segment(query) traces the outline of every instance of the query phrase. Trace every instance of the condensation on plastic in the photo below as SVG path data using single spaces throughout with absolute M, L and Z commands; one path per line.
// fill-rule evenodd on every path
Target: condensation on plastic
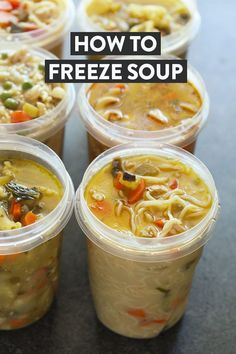
M 196 36 L 199 31 L 201 23 L 201 18 L 198 10 L 197 5 L 195 0 L 182 0 L 191 13 L 191 19 L 188 24 L 183 27 L 182 29 L 175 33 L 173 33 L 162 38 L 162 54 L 169 54 L 173 55 L 180 56 L 187 52 L 188 48 L 193 40 Z M 104 30 L 99 26 L 92 21 L 88 16 L 86 10 L 87 5 L 89 4 L 91 0 L 82 0 L 77 10 L 78 23 L 80 31 L 87 32 L 103 32 Z
M 65 84 L 66 90 L 66 94 L 64 98 L 55 108 L 44 115 L 36 119 L 21 123 L 0 124 L 0 134 L 16 134 L 26 136 L 43 142 L 53 136 L 64 127 L 69 118 L 75 102 L 75 90 L 73 84 Z M 32 47 L 26 47 L 32 54 L 38 56 L 44 60 L 47 59 L 59 59 L 52 54 L 42 49 L 35 49 Z M 19 44 L 7 44 L 7 50 L 1 42 L 0 47 L 0 52 L 11 53 L 17 51 L 23 47 Z
M 68 34 L 71 27 L 74 21 L 75 12 L 75 8 L 73 0 L 60 0 L 61 4 L 61 14 L 59 18 L 51 25 L 44 28 L 32 31 L 20 33 L 11 33 L 5 34 L 4 32 L 0 34 L 0 43 L 7 46 L 13 41 L 15 45 L 18 41 L 22 45 L 27 45 L 45 48 L 46 50 L 51 50 L 57 46 L 63 41 L 66 34 Z
M 121 258 L 142 262 L 155 262 L 172 261 L 189 254 L 199 249 L 206 244 L 212 234 L 212 230 L 218 215 L 219 209 L 219 202 L 217 190 L 212 176 L 206 166 L 199 160 L 191 154 L 177 147 L 164 144 L 156 144 L 147 142 L 143 145 L 137 144 L 127 144 L 118 146 L 107 151 L 94 160 L 87 169 L 81 184 L 76 193 L 75 211 L 77 220 L 80 226 L 86 235 L 92 242 L 105 251 Z M 155 155 L 179 159 L 185 164 L 191 166 L 194 170 L 205 182 L 208 186 L 213 198 L 213 203 L 211 208 L 208 213 L 202 221 L 191 229 L 177 236 L 162 238 L 149 239 L 135 237 L 132 232 L 126 233 L 119 232 L 103 224 L 90 210 L 84 197 L 85 189 L 90 179 L 101 169 L 116 157 L 126 158 L 130 156 L 137 156 L 140 155 Z
M 32 225 L 18 229 L 6 231 L 0 231 L 0 254 L 3 255 L 14 254 L 28 251 L 51 239 L 59 234 L 64 228 L 72 215 L 74 203 L 74 189 L 72 181 L 63 164 L 59 157 L 49 148 L 45 145 L 32 139 L 15 135 L 0 135 L 0 155 L 7 154 L 10 156 L 27 158 L 39 163 L 47 168 L 55 174 L 62 184 L 64 190 L 64 194 L 58 206 L 50 213 L 41 220 Z
M 106 120 L 97 113 L 90 104 L 87 93 L 92 84 L 83 84 L 80 89 L 77 100 L 77 104 L 81 118 L 88 132 L 98 141 L 104 145 L 110 147 L 125 143 L 134 142 L 140 142 L 150 140 L 154 141 L 157 143 L 164 143 L 176 145 L 182 147 L 186 147 L 195 141 L 198 135 L 206 123 L 209 113 L 209 109 L 210 105 L 209 98 L 205 84 L 199 73 L 190 65 L 188 65 L 188 80 L 197 88 L 202 100 L 202 106 L 195 116 L 187 120 L 178 126 L 156 131 L 152 131 L 134 130 L 119 126 Z M 171 59 L 176 59 L 176 57 L 171 56 L 150 56 L 152 57 L 140 56 L 134 58 L 136 59 L 160 60 Z M 122 57 L 113 57 L 114 60 L 118 60 Z M 132 60 L 133 56 L 127 56 L 128 59 Z

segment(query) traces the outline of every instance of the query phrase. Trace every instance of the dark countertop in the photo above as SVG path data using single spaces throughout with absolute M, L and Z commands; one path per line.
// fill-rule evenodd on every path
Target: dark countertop
M 0 354 L 92 354 L 103 353 L 108 354 L 119 353 L 146 354 L 150 353 L 161 354 L 234 354 L 236 345 L 236 268 L 235 264 L 236 254 L 236 218 L 235 214 L 236 178 L 236 160 L 235 156 L 236 146 L 236 106 L 235 87 L 236 65 L 235 57 L 236 49 L 236 33 L 234 29 L 236 6 L 235 0 L 228 0 L 227 4 L 221 0 L 198 0 L 203 18 L 202 30 L 192 47 L 190 55 L 191 62 L 201 73 L 207 84 L 211 98 L 211 111 L 209 124 L 202 133 L 199 140 L 196 154 L 207 165 L 214 175 L 220 194 L 222 207 L 220 219 L 217 224 L 213 237 L 206 248 L 197 270 L 187 311 L 182 321 L 172 329 L 155 339 L 142 341 L 123 338 L 104 328 L 96 319 L 91 299 L 87 275 L 85 239 L 73 218 L 66 229 L 62 261 L 60 290 L 56 301 L 48 314 L 42 320 L 28 328 L 13 332 L 0 332 Z M 77 188 L 87 164 L 87 149 L 86 136 L 75 113 L 68 126 L 64 160 Z

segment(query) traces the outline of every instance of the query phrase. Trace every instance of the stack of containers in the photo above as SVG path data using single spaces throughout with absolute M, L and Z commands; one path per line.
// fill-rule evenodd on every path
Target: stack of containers
M 75 100 L 75 91 L 73 85 L 44 84 L 44 59 L 57 59 L 62 56 L 65 38 L 69 32 L 75 13 L 73 0 L 51 0 L 45 1 L 1 0 L 0 5 L 0 214 L 1 218 L 0 229 L 0 329 L 5 330 L 22 328 L 40 319 L 48 310 L 54 298 L 58 286 L 60 258 L 63 235 L 63 230 L 70 218 L 73 211 L 74 199 L 74 189 L 71 179 L 58 155 L 62 156 L 65 126 L 70 116 Z
M 153 126 L 147 130 L 136 118 L 145 111 L 150 95 L 143 93 L 140 105 L 134 106 L 135 93 L 128 94 L 130 87 L 123 84 L 113 87 L 112 83 L 100 91 L 97 85 L 82 85 L 78 97 L 79 112 L 88 133 L 90 160 L 96 158 L 88 168 L 76 197 L 76 216 L 79 224 L 88 238 L 89 268 L 92 291 L 98 317 L 108 328 L 122 335 L 138 338 L 149 338 L 174 325 L 182 316 L 186 307 L 192 278 L 203 248 L 209 238 L 218 211 L 218 198 L 213 179 L 204 165 L 191 154 L 178 147 L 193 152 L 198 135 L 206 122 L 209 111 L 209 99 L 203 80 L 194 68 L 188 67 L 188 83 L 175 90 L 173 86 L 166 86 L 168 100 L 161 96 L 160 103 L 166 102 L 170 110 L 174 107 L 176 116 L 182 109 L 192 114 L 184 114 L 180 123 L 171 124 L 173 116 L 165 129 L 161 124 L 170 118 L 150 106 L 148 119 L 153 119 Z M 72 181 L 59 157 L 62 153 L 65 127 L 74 104 L 75 93 L 73 85 L 44 84 L 44 60 L 62 56 L 64 37 L 68 33 L 75 12 L 72 0 L 25 1 L 21 0 L 1 0 L 0 5 L 0 210 L 0 280 L 1 284 L 0 305 L 0 329 L 13 329 L 25 327 L 41 318 L 48 310 L 54 298 L 58 283 L 62 233 L 71 216 L 74 203 L 74 191 Z M 88 184 L 102 168 L 116 159 L 140 156 L 159 157 L 167 160 L 176 159 L 187 166 L 186 171 L 191 167 L 208 188 L 212 201 L 204 218 L 193 227 L 180 234 L 162 238 L 138 237 L 130 230 L 127 234 L 109 226 L 93 213 L 85 196 Z M 179 30 L 171 33 L 163 29 L 162 54 L 161 59 L 174 55 L 185 57 L 189 47 L 199 28 L 200 17 L 194 0 L 170 0 L 167 7 L 176 5 L 181 21 Z M 107 11 L 113 15 L 123 1 L 103 0 L 81 0 L 78 10 L 79 29 L 83 31 L 115 30 L 114 21 L 106 18 Z M 151 5 L 145 13 L 145 23 L 133 30 L 153 30 L 160 15 L 160 8 L 156 13 L 155 2 L 165 8 L 166 0 L 146 1 L 139 0 L 136 5 Z M 180 106 L 178 94 L 183 98 L 186 92 L 198 101 Z M 99 212 L 103 209 L 103 194 L 93 190 L 92 195 L 96 200 Z M 133 126 L 119 124 L 124 115 L 129 118 L 134 110 Z M 129 30 L 121 12 L 118 22 L 124 30 Z M 157 298 L 156 293 L 150 285 L 154 278 L 161 295 Z M 171 294 L 176 294 L 174 310 L 168 306 Z M 98 25 L 97 15 L 102 16 L 106 29 Z M 140 21 L 140 7 L 132 9 Z M 136 88 L 145 93 L 146 84 Z M 167 316 L 156 319 L 158 311 Z M 132 5 L 132 1 L 124 0 L 125 4 Z M 120 189 L 120 182 L 115 175 L 116 181 Z M 122 111 L 123 107 L 128 107 L 128 112 Z M 95 102 L 101 100 L 98 108 Z M 135 20 L 132 26 L 139 25 Z M 150 312 L 154 315 L 150 321 Z M 158 90 L 163 91 L 159 84 Z

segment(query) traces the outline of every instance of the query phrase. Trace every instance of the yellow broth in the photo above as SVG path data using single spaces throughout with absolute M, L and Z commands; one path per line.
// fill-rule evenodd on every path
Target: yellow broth
M 115 160 L 107 165 L 91 178 L 85 190 L 85 198 L 92 213 L 105 224 L 113 229 L 123 232 L 131 231 L 138 237 L 166 237 L 179 234 L 190 229 L 200 222 L 207 214 L 212 204 L 212 197 L 206 184 L 196 173 L 193 169 L 180 161 L 159 156 L 145 155 Z
M 88 98 L 91 106 L 105 119 L 120 126 L 135 130 L 155 131 L 177 126 L 196 115 L 202 105 L 202 100 L 200 95 L 196 88 L 189 82 L 187 83 L 174 83 L 170 84 L 156 83 L 150 83 L 142 84 L 138 83 L 126 84 L 105 84 L 101 83 L 92 85 L 89 90 L 88 94 Z
M 141 31 L 145 32 L 160 31 L 163 36 L 179 31 L 184 26 L 190 21 L 191 15 L 188 9 L 181 0 L 102 0 L 91 0 L 86 9 L 88 16 L 100 27 L 108 31 L 126 31 L 139 32 Z

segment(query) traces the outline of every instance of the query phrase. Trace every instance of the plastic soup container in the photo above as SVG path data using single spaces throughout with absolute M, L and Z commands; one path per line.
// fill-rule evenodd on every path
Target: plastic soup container
M 181 2 L 187 9 L 190 15 L 190 18 L 186 24 L 179 29 L 168 34 L 168 33 L 162 36 L 162 54 L 169 54 L 184 58 L 187 56 L 188 50 L 192 42 L 196 36 L 199 30 L 201 22 L 201 18 L 195 0 L 182 0 Z M 107 12 L 106 10 L 109 6 L 109 0 L 99 0 L 100 4 L 93 0 L 82 0 L 77 10 L 78 18 L 78 23 L 80 31 L 85 32 L 96 32 L 107 31 L 95 21 L 94 21 L 92 16 L 89 16 L 87 10 L 93 1 L 98 6 L 100 5 L 99 10 L 99 14 L 107 26 L 109 20 L 105 21 Z M 131 5 L 129 6 L 134 6 L 134 4 L 141 5 L 161 5 L 165 7 L 165 1 L 143 1 L 120 1 L 117 3 L 123 3 Z M 125 15 L 123 20 L 120 16 L 119 11 L 116 16 L 120 18 L 116 22 L 121 26 L 122 24 L 122 29 L 114 29 L 111 27 L 108 31 L 130 31 L 126 26 L 125 19 L 128 17 Z M 156 29 L 149 28 L 150 20 L 147 19 L 142 22 L 148 26 L 139 28 L 134 31 L 147 32 L 151 32 Z M 152 21 L 155 20 L 153 14 L 153 10 L 149 9 L 152 13 Z M 138 20 L 134 18 L 134 24 Z
M 62 162 L 54 152 L 42 143 L 24 137 L 0 135 L 0 142 L 1 174 L 4 168 L 8 168 L 13 160 L 21 161 L 18 166 L 28 163 L 37 164 L 38 168 L 46 169 L 45 179 L 51 172 L 62 188 L 62 196 L 58 204 L 50 213 L 33 223 L 23 224 L 29 226 L 19 227 L 19 223 L 14 222 L 5 212 L 4 195 L 6 186 L 2 187 L 2 179 L 9 175 L 1 175 L 1 187 L 0 210 L 1 214 L 0 249 L 0 282 L 1 286 L 0 299 L 0 329 L 4 330 L 17 329 L 27 326 L 36 321 L 46 314 L 54 298 L 58 286 L 60 258 L 60 253 L 62 242 L 62 233 L 71 216 L 73 208 L 74 190 L 72 182 Z M 33 180 L 40 184 L 40 173 L 28 174 L 29 183 Z M 47 204 L 53 192 L 44 188 L 45 197 L 43 201 Z M 26 170 L 20 171 L 13 166 L 21 181 Z M 25 200 L 17 201 L 14 208 L 20 203 L 24 204 Z M 4 167 L 2 160 L 8 161 Z M 21 193 L 23 187 L 16 190 Z M 33 201 L 27 200 L 28 206 Z M 14 225 L 10 230 L 9 223 Z M 15 184 L 10 184 L 14 188 Z
M 212 227 L 215 223 L 218 211 L 218 196 L 213 179 L 209 171 L 197 158 L 181 149 L 165 145 L 156 146 L 146 141 L 146 145 L 129 144 L 113 148 L 101 155 L 88 167 L 83 180 L 77 192 L 76 201 L 76 215 L 78 222 L 88 239 L 88 255 L 90 283 L 97 316 L 104 325 L 113 331 L 124 336 L 135 338 L 150 338 L 171 327 L 180 320 L 186 309 L 193 276 L 204 247 L 211 235 Z M 89 182 L 102 168 L 117 158 L 124 159 L 141 155 L 158 156 L 177 159 L 193 169 L 209 188 L 213 202 L 209 210 L 200 223 L 184 232 L 174 236 L 162 237 L 135 237 L 133 232 L 116 231 L 120 224 L 114 221 L 115 228 L 109 227 L 93 214 L 85 199 L 85 192 Z M 97 202 L 102 210 L 102 202 Z M 104 185 L 109 186 L 103 177 Z M 111 172 L 106 168 L 105 174 Z M 104 205 L 108 208 L 106 199 Z M 127 202 L 124 206 L 127 210 Z
M 13 19 L 10 18 L 8 23 L 2 25 L 0 20 L 0 42 L 6 46 L 13 42 L 16 44 L 35 46 L 43 48 L 50 51 L 60 58 L 63 54 L 63 46 L 65 37 L 69 32 L 74 20 L 74 4 L 72 0 L 58 0 L 45 3 L 41 0 L 31 4 L 28 2 L 23 0 L 14 6 L 12 10 Z M 59 12 L 58 16 L 52 21 L 54 11 Z
M 44 50 L 24 47 L 18 44 L 12 45 L 11 43 L 5 50 L 3 46 L 0 46 L 0 56 L 9 56 L 0 62 L 0 66 L 7 69 L 2 73 L 0 83 L 0 133 L 14 134 L 23 135 L 43 142 L 55 151 L 60 156 L 62 155 L 64 142 L 64 134 L 65 126 L 69 118 L 75 102 L 75 90 L 73 84 L 45 84 L 43 73 L 45 59 L 57 59 L 54 55 Z M 9 97 L 18 103 L 18 107 L 13 109 L 6 108 L 7 104 L 5 98 Z M 35 62 L 31 62 L 29 58 L 37 59 L 40 63 Z M 34 114 L 35 109 L 37 111 L 35 116 Z M 63 94 L 61 97 L 61 90 Z M 19 110 L 21 114 L 19 117 Z
M 149 131 L 144 129 L 140 122 L 139 129 L 131 129 L 117 124 L 104 118 L 92 107 L 89 101 L 89 94 L 93 87 L 91 84 L 83 84 L 79 92 L 77 100 L 80 116 L 85 126 L 88 133 L 88 140 L 90 161 L 109 148 L 121 144 L 133 142 L 152 141 L 156 143 L 163 143 L 172 144 L 181 147 L 190 152 L 194 153 L 198 135 L 206 123 L 209 113 L 209 98 L 206 87 L 203 80 L 200 75 L 192 66 L 188 65 L 188 82 L 193 85 L 201 99 L 201 105 L 199 110 L 194 113 L 190 119 L 186 119 L 180 124 L 175 126 L 162 129 Z M 151 92 L 145 97 L 145 90 L 141 86 L 146 84 L 140 84 L 140 92 L 143 92 L 142 99 L 146 105 L 149 101 Z M 151 57 L 151 59 L 173 59 L 173 57 L 167 56 L 159 56 L 155 57 Z M 110 107 L 115 109 L 120 108 L 118 104 Z M 120 57 L 115 57 L 115 60 L 119 60 Z M 132 60 L 132 57 L 127 58 Z M 115 93 L 115 98 L 118 96 Z M 137 105 L 139 107 L 140 101 Z M 145 116 L 143 119 L 147 119 Z

